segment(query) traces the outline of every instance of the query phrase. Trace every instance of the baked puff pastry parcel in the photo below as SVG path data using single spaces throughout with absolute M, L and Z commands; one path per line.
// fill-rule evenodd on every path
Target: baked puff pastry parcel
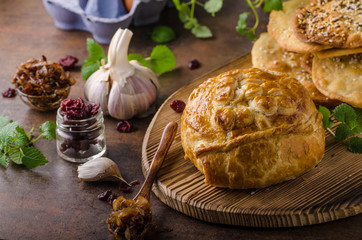
M 322 115 L 318 112 L 307 91 L 297 80 L 286 74 L 253 68 L 244 70 L 233 70 L 207 80 L 194 90 L 189 97 L 186 107 L 182 114 L 181 133 L 181 139 L 186 159 L 190 160 L 205 177 L 205 182 L 210 185 L 235 189 L 256 188 L 264 187 L 293 178 L 314 167 L 323 157 L 325 146 L 325 133 L 322 122 Z

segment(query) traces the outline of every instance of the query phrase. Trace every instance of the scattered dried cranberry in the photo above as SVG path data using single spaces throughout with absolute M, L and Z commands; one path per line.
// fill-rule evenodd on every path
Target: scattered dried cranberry
M 188 62 L 188 68 L 191 70 L 193 70 L 200 67 L 201 65 L 199 61 L 195 59 L 191 60 Z
M 82 99 L 78 98 L 77 100 L 73 100 L 72 98 L 68 99 L 64 99 L 61 103 L 61 110 L 62 110 L 61 114 L 65 119 L 66 120 L 80 120 L 89 118 L 97 114 L 100 107 L 100 104 L 90 104 L 86 105 Z
M 63 67 L 64 70 L 69 70 L 73 69 L 75 65 L 78 61 L 78 58 L 77 58 L 69 55 L 64 57 L 59 60 L 59 64 Z
M 117 199 L 118 196 L 116 194 L 112 194 L 108 197 L 107 202 L 111 205 L 113 205 L 113 201 L 116 199 Z
M 116 130 L 123 133 L 127 133 L 132 131 L 133 127 L 132 123 L 128 121 L 122 120 L 117 123 Z
M 107 201 L 111 194 L 112 194 L 112 190 L 108 190 L 104 192 L 103 192 L 97 196 L 98 198 L 99 199 L 103 201 Z
M 119 190 L 123 192 L 127 192 L 125 193 L 131 192 L 131 187 L 125 183 L 123 182 L 121 182 L 119 186 Z
M 178 113 L 181 113 L 184 109 L 186 105 L 182 100 L 174 100 L 170 105 L 170 107 Z
M 16 90 L 12 88 L 9 88 L 3 92 L 2 93 L 3 97 L 10 98 L 15 97 L 16 95 Z

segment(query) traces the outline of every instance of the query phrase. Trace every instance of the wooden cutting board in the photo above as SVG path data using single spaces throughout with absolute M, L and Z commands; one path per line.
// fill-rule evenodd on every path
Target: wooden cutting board
M 204 183 L 204 177 L 191 162 L 185 160 L 180 137 L 180 129 L 178 132 L 154 184 L 152 189 L 156 196 L 168 206 L 189 216 L 209 222 L 235 225 L 259 227 L 283 227 L 300 226 L 321 223 L 335 220 L 362 213 L 362 154 L 354 154 L 347 151 L 347 147 L 341 143 L 335 141 L 333 137 L 327 134 L 326 141 L 326 149 L 324 157 L 317 167 L 295 179 L 262 189 L 234 190 L 212 187 Z M 195 80 L 188 85 L 180 89 L 167 99 L 155 115 L 145 135 L 142 150 L 142 165 L 144 176 L 148 171 L 150 163 L 159 144 L 164 127 L 171 121 L 175 121 L 180 125 L 181 115 L 172 110 L 169 105 L 173 100 L 178 99 L 187 102 L 188 97 L 194 88 L 210 77 L 234 68 L 251 68 L 251 58 L 249 54 Z

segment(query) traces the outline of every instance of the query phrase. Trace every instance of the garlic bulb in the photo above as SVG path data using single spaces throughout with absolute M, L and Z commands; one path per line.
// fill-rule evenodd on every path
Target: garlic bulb
M 99 157 L 101 158 L 94 159 L 87 162 L 79 166 L 77 172 L 78 170 L 78 178 L 82 180 L 82 181 L 86 181 L 90 182 L 92 181 L 107 180 L 120 180 L 131 186 L 122 176 L 118 167 L 117 164 L 110 159 L 105 157 Z
M 99 70 L 92 74 L 87 81 L 84 88 L 84 92 L 85 98 L 89 101 L 100 104 L 104 113 L 110 115 L 115 118 L 123 120 L 129 119 L 135 116 L 143 113 L 149 109 L 155 101 L 158 93 L 159 83 L 156 75 L 152 70 L 143 66 L 136 61 L 128 61 L 127 57 L 128 53 L 128 47 L 133 33 L 127 29 L 118 29 L 111 41 L 108 52 L 108 62 L 105 66 L 103 63 Z

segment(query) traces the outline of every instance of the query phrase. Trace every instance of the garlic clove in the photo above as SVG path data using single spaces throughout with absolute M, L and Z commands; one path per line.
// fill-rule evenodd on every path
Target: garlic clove
M 110 159 L 105 157 L 99 157 L 101 158 L 94 159 L 87 162 L 79 166 L 77 172 L 78 170 L 78 178 L 84 181 L 90 182 L 95 181 L 101 181 L 99 180 L 108 181 L 120 180 L 122 181 L 130 186 L 131 186 L 122 176 L 118 167 L 116 163 Z
M 98 70 L 90 76 L 85 84 L 84 89 L 84 93 L 86 100 L 91 102 L 100 104 L 100 106 L 102 110 L 105 115 L 108 115 L 108 111 L 107 106 L 109 92 L 110 86 L 110 78 L 109 71 L 105 68 L 101 68 Z

